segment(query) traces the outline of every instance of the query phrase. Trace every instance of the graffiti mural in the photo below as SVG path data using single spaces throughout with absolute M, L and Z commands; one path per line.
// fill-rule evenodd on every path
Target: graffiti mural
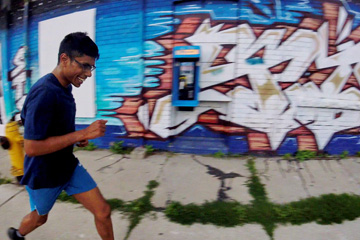
M 360 92 L 359 88 L 360 74 L 360 27 L 354 27 L 354 19 L 342 4 L 328 3 L 321 4 L 321 10 L 302 5 L 314 15 L 304 17 L 294 26 L 293 16 L 283 15 L 278 19 L 292 24 L 274 23 L 264 26 L 245 21 L 216 19 L 213 14 L 178 14 L 176 20 L 180 22 L 173 31 L 147 41 L 144 93 L 142 97 L 125 98 L 123 106 L 117 109 L 117 117 L 123 121 L 130 137 L 144 136 L 150 139 L 165 139 L 182 134 L 195 126 L 205 126 L 212 131 L 229 135 L 246 136 L 250 151 L 276 151 L 295 138 L 298 150 L 324 151 L 336 134 L 355 134 L 359 133 L 360 107 Z M 172 58 L 172 47 L 181 45 L 196 45 L 202 48 L 201 67 L 201 88 L 200 99 L 213 99 L 209 102 L 203 101 L 191 112 L 176 112 L 171 104 Z M 292 13 L 296 12 L 296 7 L 292 5 Z M 230 101 L 218 101 L 222 99 L 230 99 Z M 197 9 L 194 4 L 191 9 Z
M 26 81 L 27 77 L 30 73 L 30 71 L 26 71 L 25 60 L 25 49 L 24 47 L 20 47 L 16 53 L 14 57 L 12 62 L 15 67 L 9 72 L 9 81 L 11 81 L 11 88 L 13 89 L 14 93 L 13 95 L 15 99 L 16 113 L 17 111 L 16 115 L 20 113 L 24 103 L 26 96 L 25 90 L 26 86 Z

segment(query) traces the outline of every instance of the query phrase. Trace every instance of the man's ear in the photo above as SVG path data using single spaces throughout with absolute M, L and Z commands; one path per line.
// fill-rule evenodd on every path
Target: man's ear
M 62 53 L 60 56 L 59 63 L 62 64 L 66 65 L 67 62 L 71 60 L 70 59 L 69 57 L 66 53 Z

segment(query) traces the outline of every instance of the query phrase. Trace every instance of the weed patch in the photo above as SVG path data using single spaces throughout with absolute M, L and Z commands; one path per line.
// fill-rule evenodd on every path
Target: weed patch
M 153 154 L 153 153 L 155 150 L 152 145 L 145 145 L 144 148 L 145 146 L 145 151 L 147 155 L 149 155 Z
M 87 146 L 83 147 L 74 147 L 74 151 L 83 150 L 88 151 L 92 151 L 96 149 L 97 149 L 97 147 L 93 142 L 89 142 L 89 144 Z
M 349 152 L 348 151 L 344 151 L 340 154 L 339 158 L 340 156 L 340 159 L 344 159 L 348 157 L 349 156 Z
M 297 160 L 301 162 L 307 160 L 312 159 L 316 157 L 316 152 L 314 151 L 305 150 L 301 150 L 301 151 L 296 152 L 295 157 Z
M 110 147 L 110 151 L 116 154 L 127 154 L 131 153 L 131 151 L 135 148 L 129 147 L 124 147 L 123 145 L 124 141 L 119 141 L 121 142 L 114 142 Z
M 216 152 L 213 154 L 213 157 L 218 158 L 222 158 L 226 157 L 226 154 L 220 151 Z
M 0 185 L 3 184 L 8 184 L 12 183 L 12 180 L 7 178 L 0 178 Z

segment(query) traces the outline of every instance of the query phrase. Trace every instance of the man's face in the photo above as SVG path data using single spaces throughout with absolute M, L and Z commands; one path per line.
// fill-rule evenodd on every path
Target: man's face
M 80 57 L 74 57 L 71 59 L 67 59 L 69 60 L 64 71 L 64 75 L 66 79 L 67 84 L 71 84 L 77 88 L 81 86 L 81 85 L 86 79 L 87 78 L 92 76 L 92 71 L 95 65 L 95 58 L 85 55 L 84 55 Z

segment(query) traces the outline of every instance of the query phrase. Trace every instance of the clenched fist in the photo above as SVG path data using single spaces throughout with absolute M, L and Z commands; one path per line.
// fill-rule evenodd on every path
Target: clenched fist
M 84 139 L 93 139 L 104 136 L 105 133 L 107 120 L 98 120 L 94 122 L 86 128 L 84 130 L 85 132 Z

